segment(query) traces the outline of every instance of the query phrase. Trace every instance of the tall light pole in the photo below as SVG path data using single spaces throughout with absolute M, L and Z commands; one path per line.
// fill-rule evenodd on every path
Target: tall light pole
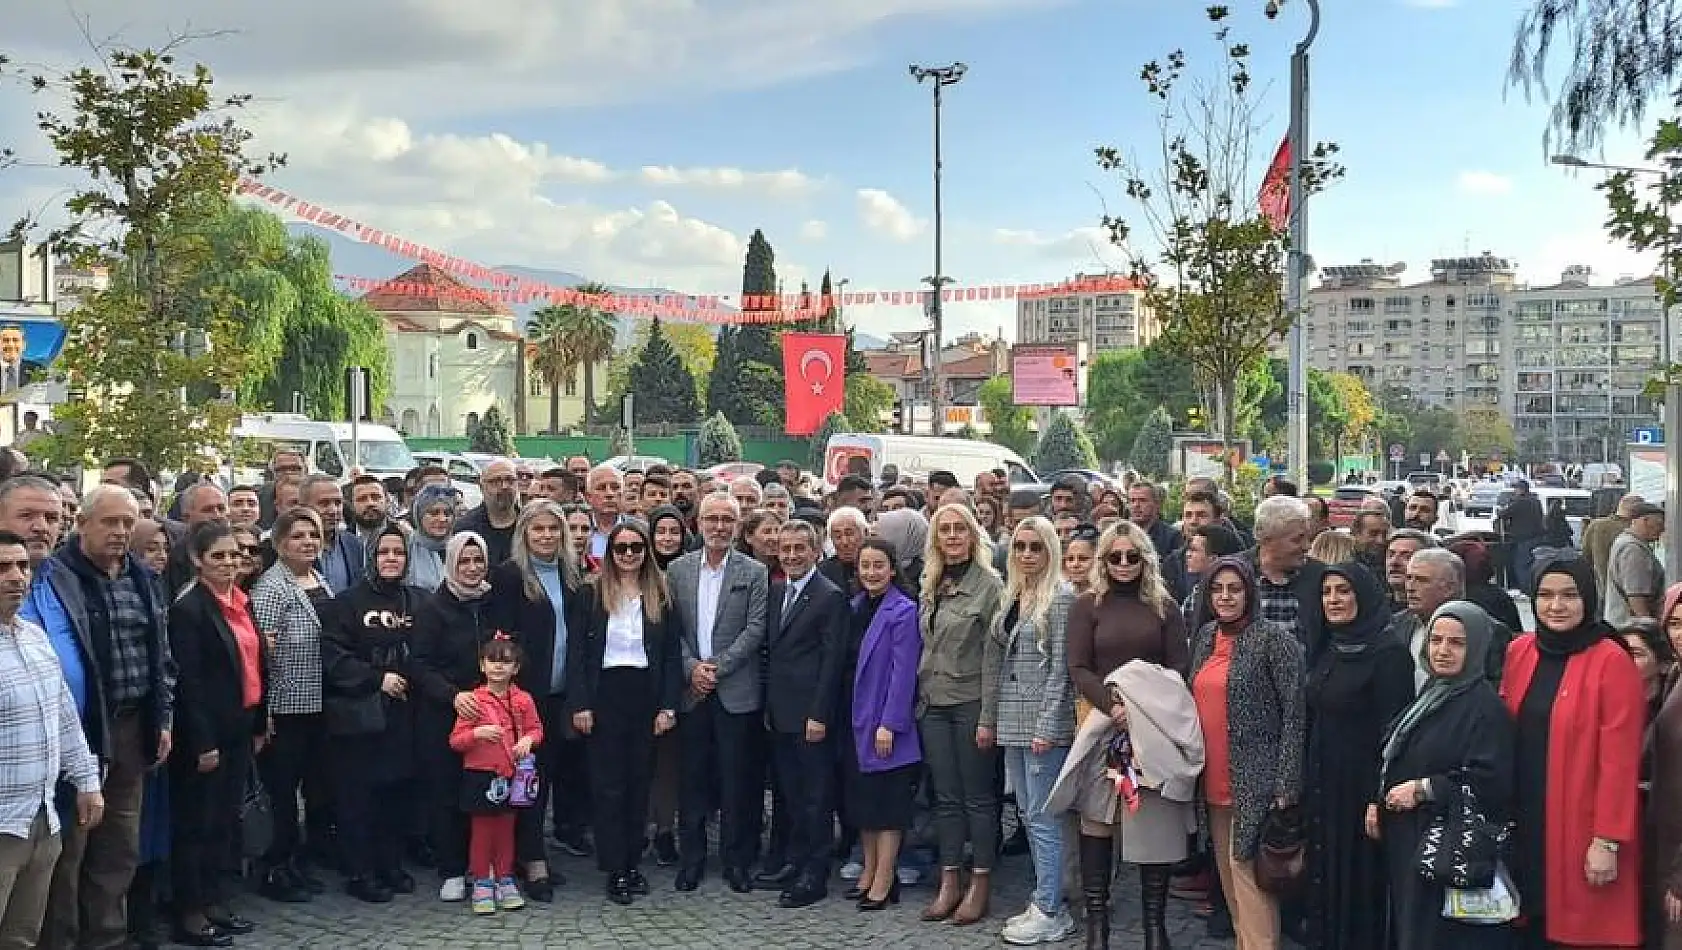
M 932 423 L 934 435 L 944 435 L 944 408 L 943 377 L 940 354 L 943 348 L 942 324 L 943 318 L 942 288 L 948 281 L 943 272 L 942 251 L 942 173 L 941 116 L 944 87 L 958 84 L 968 69 L 964 63 L 955 62 L 946 67 L 909 66 L 910 75 L 920 84 L 927 80 L 932 81 L 934 112 L 934 201 L 933 222 L 934 244 L 934 275 L 926 279 L 932 286 L 929 316 L 932 328 L 932 366 L 925 365 L 925 374 L 929 380 Z
M 1664 432 L 1666 486 L 1664 503 L 1667 521 L 1664 544 L 1665 567 L 1674 577 L 1682 567 L 1682 387 L 1670 382 L 1673 353 L 1673 331 L 1669 292 L 1661 300 L 1661 364 L 1667 377 L 1661 422 Z M 1676 277 L 1672 261 L 1674 220 L 1667 187 L 1671 173 L 1668 169 L 1589 162 L 1575 155 L 1555 155 L 1551 160 L 1553 164 L 1567 167 L 1628 173 L 1633 176 L 1652 176 L 1660 182 L 1661 211 L 1666 230 L 1661 245 L 1661 272 L 1667 285 L 1674 283 Z
M 1320 28 L 1320 0 L 1308 0 L 1310 19 L 1308 32 L 1296 46 L 1291 59 L 1290 123 L 1288 137 L 1290 152 L 1289 202 L 1290 216 L 1290 245 L 1287 259 L 1286 304 L 1294 318 L 1289 335 L 1288 385 L 1288 451 L 1291 477 L 1304 490 L 1308 490 L 1308 412 L 1307 387 L 1308 357 L 1303 309 L 1303 283 L 1309 259 L 1307 254 L 1308 224 L 1304 175 L 1309 137 L 1309 51 Z M 1277 15 L 1281 0 L 1270 0 L 1265 12 L 1271 17 Z M 1334 460 L 1334 466 L 1340 467 L 1341 460 Z

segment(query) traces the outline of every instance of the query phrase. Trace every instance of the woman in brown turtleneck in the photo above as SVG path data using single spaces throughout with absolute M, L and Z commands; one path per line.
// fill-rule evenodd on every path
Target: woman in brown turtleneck
M 1182 615 L 1162 579 L 1158 557 L 1147 535 L 1130 521 L 1113 525 L 1099 538 L 1090 591 L 1079 598 L 1072 609 L 1067 628 L 1067 652 L 1070 675 L 1082 699 L 1096 709 L 1109 711 L 1119 729 L 1126 729 L 1127 713 L 1104 682 L 1109 674 L 1132 660 L 1142 659 L 1185 675 L 1189 667 L 1189 644 Z M 1147 948 L 1167 947 L 1165 915 L 1171 864 L 1185 858 L 1186 829 L 1170 808 L 1155 817 L 1150 809 L 1141 809 L 1136 815 L 1124 815 L 1123 859 L 1140 865 Z M 1086 907 L 1087 947 L 1107 947 L 1109 897 L 1114 838 L 1119 824 L 1105 824 L 1082 818 L 1079 844 L 1080 874 Z

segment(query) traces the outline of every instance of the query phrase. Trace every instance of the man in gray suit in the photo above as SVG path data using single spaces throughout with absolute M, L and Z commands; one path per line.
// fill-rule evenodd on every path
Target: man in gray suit
M 705 547 L 673 561 L 668 573 L 689 688 L 680 720 L 681 777 L 680 814 L 680 851 L 682 864 L 675 885 L 679 891 L 695 891 L 705 873 L 706 822 L 715 805 L 721 813 L 719 841 L 725 880 L 732 891 L 747 893 L 753 888 L 749 869 L 757 850 L 755 813 L 763 808 L 763 784 L 752 780 L 760 773 L 753 766 L 763 700 L 761 649 L 766 629 L 768 586 L 765 566 L 733 549 L 741 516 L 738 503 L 726 494 L 708 494 L 701 502 L 698 519 Z

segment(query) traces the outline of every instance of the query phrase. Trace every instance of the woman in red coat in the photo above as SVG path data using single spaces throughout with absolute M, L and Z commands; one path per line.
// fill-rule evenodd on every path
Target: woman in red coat
M 1592 570 L 1585 560 L 1557 560 L 1540 568 L 1532 595 L 1538 631 L 1513 641 L 1506 660 L 1501 696 L 1516 720 L 1516 820 L 1512 870 L 1526 922 L 1526 947 L 1636 948 L 1641 945 L 1639 773 L 1646 713 L 1641 679 L 1633 661 L 1601 621 Z

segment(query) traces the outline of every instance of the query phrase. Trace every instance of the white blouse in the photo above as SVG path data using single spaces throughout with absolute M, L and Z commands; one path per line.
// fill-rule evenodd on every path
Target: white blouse
M 603 669 L 622 668 L 648 668 L 648 660 L 643 638 L 643 613 L 642 600 L 639 594 L 626 600 L 610 613 L 607 624 L 603 661 Z

